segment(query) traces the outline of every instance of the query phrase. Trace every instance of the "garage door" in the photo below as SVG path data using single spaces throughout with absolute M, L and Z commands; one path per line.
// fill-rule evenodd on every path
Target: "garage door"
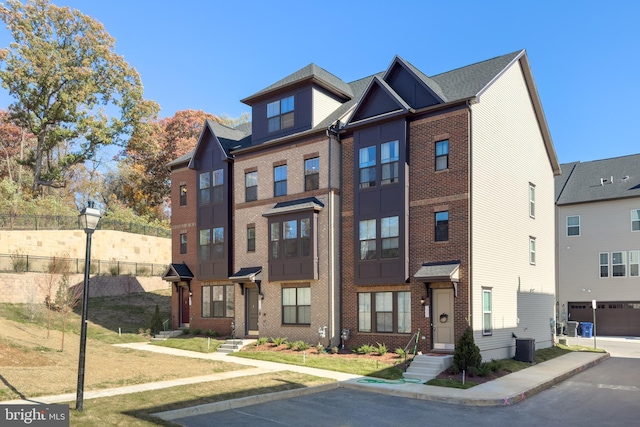
M 596 319 L 596 334 L 602 336 L 640 336 L 640 302 L 597 302 Z M 583 322 L 593 322 L 593 314 L 591 302 L 569 302 L 569 320 Z

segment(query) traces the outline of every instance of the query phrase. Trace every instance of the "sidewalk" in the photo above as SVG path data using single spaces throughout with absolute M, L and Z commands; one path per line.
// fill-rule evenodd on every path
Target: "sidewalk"
M 164 419 L 175 419 L 198 414 L 230 409 L 342 387 L 417 399 L 472 406 L 498 406 L 516 403 L 552 386 L 587 368 L 603 361 L 609 357 L 608 353 L 573 352 L 466 390 L 384 380 L 313 368 L 258 360 L 230 357 L 220 353 L 211 353 L 207 354 L 139 343 L 130 343 L 117 346 L 140 350 L 163 353 L 178 356 L 224 361 L 252 367 L 250 369 L 115 388 L 84 392 L 84 398 L 88 399 L 154 390 L 181 385 L 213 381 L 287 370 L 327 378 L 335 379 L 337 383 L 300 390 L 294 390 L 221 402 L 157 414 L 154 415 Z M 23 400 L 5 401 L 1 404 L 54 403 L 75 401 L 75 393 L 51 396 L 44 396 Z

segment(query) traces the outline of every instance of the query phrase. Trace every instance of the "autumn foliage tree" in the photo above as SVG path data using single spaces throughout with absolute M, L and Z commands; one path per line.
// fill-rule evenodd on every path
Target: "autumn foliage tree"
M 23 4 L 17 0 L 10 0 L 0 5 L 0 19 L 5 22 L 14 39 L 10 46 L 0 50 L 0 79 L 14 101 L 9 107 L 9 115 L 13 122 L 34 136 L 35 145 L 22 162 L 33 170 L 32 188 L 35 193 L 45 186 L 60 188 L 65 186 L 69 171 L 76 165 L 94 157 L 100 147 L 111 144 L 124 144 L 136 126 L 155 117 L 159 109 L 156 102 L 143 100 L 143 87 L 137 71 L 115 52 L 115 41 L 98 21 L 68 7 L 59 7 L 46 0 L 30 0 Z
M 178 112 L 172 117 L 162 119 L 141 128 L 133 134 L 127 146 L 124 160 L 120 167 L 120 178 L 123 179 L 121 191 L 127 205 L 132 208 L 140 215 L 150 215 L 168 199 L 170 188 L 170 175 L 167 167 L 168 163 L 194 149 L 206 120 L 213 120 L 224 124 L 224 121 L 216 116 L 199 110 L 184 110 Z

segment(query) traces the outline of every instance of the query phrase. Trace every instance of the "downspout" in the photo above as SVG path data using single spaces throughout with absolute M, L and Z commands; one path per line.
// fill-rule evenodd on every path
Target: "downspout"
M 469 197 L 468 206 L 469 212 L 469 229 L 468 250 L 469 258 L 468 262 L 469 304 L 469 316 L 468 323 L 473 328 L 472 320 L 473 312 L 473 294 L 472 283 L 473 247 L 472 243 L 473 239 L 473 226 L 472 201 L 473 193 L 472 189 L 473 175 L 473 164 L 472 160 L 473 146 L 473 126 L 471 101 L 467 100 L 469 115 L 468 142 L 469 140 Z
M 335 336 L 334 326 L 335 306 L 335 277 L 333 257 L 334 257 L 334 246 L 335 248 L 333 225 L 334 206 L 331 186 L 332 180 L 332 136 L 338 137 L 336 129 L 331 125 L 327 128 L 326 133 L 328 140 L 328 191 L 327 195 L 328 211 L 328 256 L 327 258 L 328 268 L 328 340 L 329 346 L 331 346 L 333 337 Z

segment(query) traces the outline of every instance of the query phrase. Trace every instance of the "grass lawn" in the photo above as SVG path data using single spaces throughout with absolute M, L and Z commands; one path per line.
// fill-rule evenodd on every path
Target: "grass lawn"
M 178 336 L 180 337 L 169 338 L 162 341 L 153 341 L 149 344 L 160 346 L 206 353 L 213 353 L 225 342 L 211 338 L 188 336 Z
M 375 377 L 384 379 L 395 380 L 402 377 L 402 370 L 392 364 L 386 363 L 372 358 L 360 357 L 352 357 L 346 358 L 339 355 L 325 355 L 309 354 L 303 355 L 303 352 L 288 353 L 276 351 L 242 351 L 230 354 L 230 356 L 269 361 L 310 367 L 365 376 Z
M 113 425 L 132 427 L 171 426 L 178 425 L 151 416 L 149 414 L 221 401 L 331 383 L 334 380 L 285 371 L 212 382 L 194 384 L 138 393 L 102 398 L 85 400 L 82 414 L 74 410 L 75 402 L 70 402 L 70 425 L 83 427 Z

